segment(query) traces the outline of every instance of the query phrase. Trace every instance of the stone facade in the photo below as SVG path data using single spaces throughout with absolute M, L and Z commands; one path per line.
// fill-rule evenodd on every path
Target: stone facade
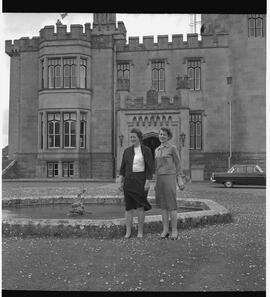
M 255 162 L 265 168 L 266 138 L 265 132 L 266 66 L 266 16 L 262 15 L 264 22 L 264 33 L 262 37 L 252 38 L 248 36 L 248 15 L 202 15 L 202 22 L 205 28 L 200 40 L 197 34 L 188 34 L 185 42 L 182 34 L 172 35 L 172 41 L 168 42 L 168 36 L 160 35 L 156 44 L 153 36 L 143 36 L 143 43 L 139 43 L 139 37 L 130 37 L 126 41 L 126 29 L 123 22 L 116 22 L 116 15 L 111 13 L 103 14 L 95 13 L 93 25 L 71 25 L 69 33 L 66 26 L 58 22 L 55 26 L 45 26 L 37 37 L 6 41 L 6 53 L 11 56 L 10 71 L 9 147 L 9 159 L 17 159 L 15 171 L 16 177 L 31 178 L 46 178 L 47 176 L 77 178 L 113 178 L 118 174 L 123 151 L 129 144 L 129 134 L 132 127 L 139 127 L 144 134 L 143 142 L 153 150 L 159 143 L 157 135 L 160 127 L 164 125 L 172 128 L 174 142 L 180 151 L 183 169 L 192 180 L 208 179 L 212 171 L 228 168 L 229 144 L 231 139 L 231 162 Z M 199 76 L 199 86 L 192 90 L 188 71 L 192 61 L 198 62 Z M 201 140 L 199 146 L 193 148 L 194 132 L 191 128 L 192 115 L 198 116 L 200 128 L 196 127 L 196 137 Z M 162 87 L 155 87 L 153 66 L 156 63 L 161 63 L 163 73 L 159 72 L 158 83 L 163 83 Z M 119 82 L 120 64 L 128 68 L 128 78 Z M 227 84 L 226 77 L 232 77 L 232 84 Z M 51 114 L 59 118 L 50 119 Z

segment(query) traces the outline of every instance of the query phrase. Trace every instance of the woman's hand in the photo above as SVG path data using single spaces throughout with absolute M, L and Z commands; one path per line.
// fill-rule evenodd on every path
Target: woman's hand
M 178 185 L 179 189 L 179 190 L 183 191 L 185 189 L 185 185 Z
M 120 175 L 116 180 L 116 182 L 120 184 L 120 186 L 118 188 L 120 192 L 123 192 L 123 176 Z
M 123 183 L 121 183 L 118 189 L 119 189 L 120 192 L 123 192 Z
M 148 180 L 146 180 L 144 188 L 145 191 L 149 191 L 150 187 L 150 181 Z
M 181 176 L 178 176 L 177 178 L 177 182 L 179 189 L 179 190 L 183 191 L 185 187 L 184 181 L 183 180 Z

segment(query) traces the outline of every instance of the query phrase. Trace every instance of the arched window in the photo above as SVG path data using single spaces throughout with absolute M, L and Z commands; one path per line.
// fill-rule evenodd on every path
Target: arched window
M 201 150 L 202 148 L 202 117 L 201 113 L 191 113 L 190 116 L 190 149 L 195 150 Z
M 251 37 L 262 37 L 264 36 L 263 27 L 263 16 L 259 14 L 250 14 L 248 18 L 248 36 Z
M 201 61 L 199 60 L 188 60 L 187 69 L 188 76 L 190 83 L 190 89 L 193 90 L 200 90 L 201 88 Z
M 81 58 L 80 61 L 80 88 L 87 88 L 87 60 L 83 58 Z
M 117 66 L 117 77 L 118 89 L 123 90 L 129 90 L 130 86 L 130 64 L 128 63 L 118 63 Z
M 61 86 L 61 59 L 59 58 L 56 58 L 52 59 L 48 59 L 48 84 L 49 88 L 60 88 Z
M 152 88 L 157 91 L 164 91 L 165 89 L 165 63 L 162 61 L 153 61 L 152 64 Z
M 59 148 L 60 146 L 60 113 L 48 113 L 48 124 L 47 128 L 48 132 L 47 137 L 48 135 L 48 148 Z
M 41 123 L 40 128 L 40 148 L 43 149 L 43 124 L 44 126 L 43 117 L 43 113 L 41 113 L 40 116 Z
M 44 66 L 44 59 L 42 59 L 41 62 L 41 88 L 43 89 L 45 87 L 44 82 L 44 69 L 45 71 Z
M 64 146 L 65 148 L 69 147 L 72 148 L 76 147 L 76 114 L 75 112 L 73 113 L 65 113 L 63 114 L 64 122 Z
M 64 84 L 63 82 L 64 88 L 75 88 L 76 86 L 76 59 L 74 58 L 64 58 L 63 61 L 63 74 Z
M 87 114 L 85 112 L 81 112 L 80 115 L 80 148 L 86 148 L 86 130 Z

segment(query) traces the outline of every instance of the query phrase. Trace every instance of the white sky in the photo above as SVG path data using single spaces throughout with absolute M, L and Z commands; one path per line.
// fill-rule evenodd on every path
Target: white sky
M 8 119 L 9 97 L 9 77 L 10 57 L 5 52 L 5 40 L 10 40 L 19 39 L 22 37 L 28 37 L 39 36 L 40 29 L 47 25 L 55 25 L 57 20 L 62 18 L 59 13 L 1 13 L 0 18 L 0 38 L 1 42 L 0 51 L 0 60 L 2 68 L 1 75 L 1 113 L 0 117 L 2 121 L 2 127 L 1 148 L 8 144 Z M 139 36 L 141 44 L 142 40 L 142 36 L 154 35 L 154 42 L 157 42 L 157 35 L 168 35 L 170 43 L 173 34 L 183 34 L 185 41 L 187 33 L 190 33 L 189 18 L 189 14 L 117 14 L 116 21 L 123 21 L 127 31 L 127 41 L 129 36 Z M 78 24 L 93 23 L 93 13 L 70 13 L 62 21 L 62 23 L 67 25 L 67 29 L 69 32 L 71 24 Z

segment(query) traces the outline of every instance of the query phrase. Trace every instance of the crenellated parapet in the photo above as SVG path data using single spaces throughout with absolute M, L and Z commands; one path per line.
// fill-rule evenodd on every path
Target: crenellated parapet
M 146 99 L 145 100 L 143 96 L 137 97 L 133 97 L 129 95 L 126 96 L 124 101 L 124 105 L 122 107 L 123 109 L 138 110 L 145 109 L 149 110 L 168 109 L 178 109 L 182 107 L 181 104 L 181 99 L 178 95 L 172 96 L 174 97 L 162 96 L 161 95 L 160 100 L 158 100 L 158 96 L 157 92 L 153 90 L 149 90 L 146 95 Z M 118 102 L 117 105 L 117 109 L 121 109 L 120 106 L 120 102 Z M 117 101 L 120 101 L 120 97 L 119 95 Z
M 52 25 L 46 26 L 40 30 L 40 35 L 36 37 L 31 38 L 27 37 L 23 37 L 17 40 L 6 40 L 5 51 L 6 53 L 11 56 L 17 55 L 21 52 L 26 51 L 38 51 L 40 43 L 47 41 L 74 40 L 80 40 L 85 41 L 92 42 L 93 47 L 113 46 L 112 40 L 114 40 L 116 44 L 125 44 L 126 40 L 126 29 L 124 23 L 120 21 L 117 23 L 118 27 L 115 23 L 108 26 L 113 26 L 113 30 L 107 33 L 108 25 L 105 25 L 105 31 L 100 31 L 99 34 L 95 34 L 93 29 L 90 23 L 86 23 L 84 26 L 80 24 L 70 24 L 70 31 L 67 30 L 67 25 L 63 25 L 60 21 L 57 21 L 56 26 Z
M 21 51 L 22 52 L 31 51 L 35 51 L 39 50 L 39 42 L 40 38 L 38 37 L 34 37 L 30 39 L 29 37 L 23 37 L 21 38 L 13 41 L 11 40 L 6 40 L 5 43 L 5 52 L 10 56 L 12 56 L 19 55 Z
M 40 30 L 40 42 L 54 40 L 65 40 L 74 39 L 85 40 L 89 40 L 91 33 L 91 25 L 90 23 L 86 23 L 83 29 L 83 25 L 79 24 L 74 24 L 70 25 L 70 31 L 67 31 L 67 26 L 62 24 L 58 24 L 56 27 L 52 25 L 50 26 L 46 26 Z
M 123 22 L 119 21 L 117 24 L 117 28 L 115 23 L 97 25 L 99 24 L 94 24 L 92 29 L 90 23 L 86 23 L 84 26 L 79 24 L 74 24 L 70 25 L 70 31 L 67 30 L 67 26 L 60 23 L 57 24 L 56 27 L 52 25 L 50 26 L 46 26 L 40 30 L 40 42 L 46 41 L 63 40 L 81 40 L 90 41 L 98 39 L 99 43 L 103 43 L 103 39 L 107 40 L 109 36 L 113 36 L 114 40 L 120 43 L 126 42 L 126 30 L 125 26 Z
M 155 50 L 178 49 L 200 48 L 209 47 L 221 47 L 228 46 L 228 33 L 206 34 L 202 34 L 201 40 L 199 40 L 197 32 L 196 34 L 187 34 L 187 39 L 185 42 L 183 39 L 183 34 L 173 34 L 171 43 L 168 40 L 168 35 L 158 35 L 156 44 L 154 41 L 154 36 L 143 36 L 143 42 L 139 44 L 139 37 L 129 37 L 127 43 L 123 44 L 119 44 L 118 50 L 125 51 L 134 51 Z

